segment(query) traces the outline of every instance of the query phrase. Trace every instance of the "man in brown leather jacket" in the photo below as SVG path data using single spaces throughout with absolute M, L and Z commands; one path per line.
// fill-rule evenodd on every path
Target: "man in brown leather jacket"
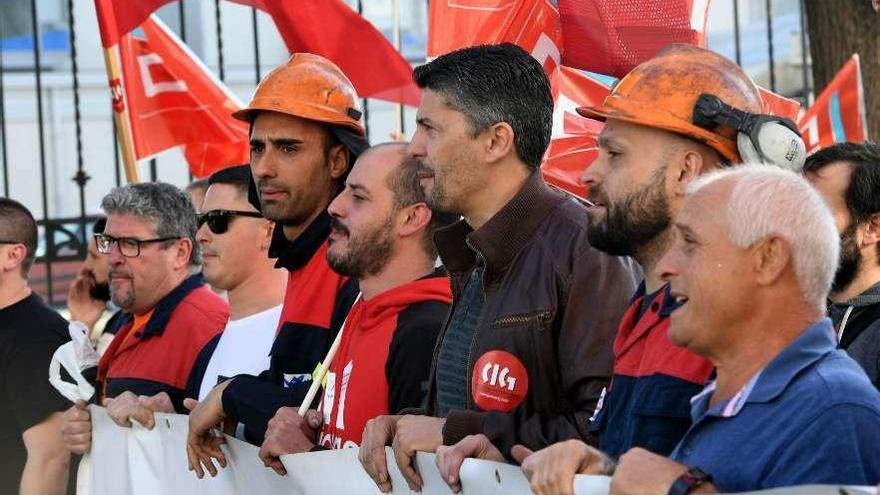
M 611 343 L 638 276 L 629 259 L 610 256 L 593 249 L 587 241 L 584 207 L 575 199 L 546 186 L 538 169 L 550 139 L 553 102 L 549 83 L 539 63 L 515 44 L 472 47 L 447 54 L 415 70 L 414 79 L 424 91 L 417 117 L 418 127 L 409 149 L 423 164 L 422 184 L 432 207 L 464 216 L 463 220 L 435 234 L 435 242 L 452 281 L 454 302 L 435 351 L 426 410 L 413 415 L 377 417 L 366 426 L 360 450 L 361 463 L 384 492 L 391 489 L 383 447 L 392 444 L 397 462 L 412 489 L 419 490 L 422 483 L 412 461 L 416 451 L 434 451 L 472 434 L 485 434 L 507 457 L 514 443 L 537 449 L 571 437 L 589 440 L 588 425 L 601 391 L 611 377 L 613 358 Z

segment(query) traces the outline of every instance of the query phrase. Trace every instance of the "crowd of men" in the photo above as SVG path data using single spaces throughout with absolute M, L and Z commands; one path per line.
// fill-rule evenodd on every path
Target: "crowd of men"
M 395 462 L 413 491 L 423 486 L 414 453 L 435 452 L 438 468 L 454 492 L 462 489 L 458 472 L 466 457 L 520 464 L 536 494 L 572 494 L 575 474 L 609 474 L 613 493 L 668 493 L 735 492 L 814 483 L 874 486 L 880 477 L 880 145 L 840 143 L 803 158 L 803 145 L 786 119 L 764 116 L 760 92 L 738 66 L 709 50 L 674 44 L 624 77 L 601 105 L 577 111 L 604 122 L 597 160 L 583 171 L 588 202 L 546 185 L 539 169 L 550 140 L 553 104 L 549 82 L 539 62 L 513 44 L 463 48 L 414 69 L 414 80 L 423 91 L 412 141 L 368 146 L 354 87 L 337 66 L 317 55 L 296 54 L 260 82 L 248 107 L 233 115 L 250 125 L 251 163 L 224 169 L 184 190 L 162 183 L 131 184 L 114 189 L 101 200 L 104 213 L 69 295 L 70 327 L 88 331 L 102 356 L 96 368 L 82 372 L 96 385 L 94 397 L 71 404 L 49 385 L 45 374 L 53 352 L 69 338 L 67 323 L 28 289 L 27 276 L 36 254 L 37 225 L 27 209 L 11 199 L 0 199 L 0 359 L 0 406 L 8 413 L 1 437 L 0 483 L 4 492 L 64 493 L 72 457 L 91 450 L 90 404 L 105 406 L 116 424 L 153 426 L 155 411 L 189 414 L 188 466 L 199 478 L 228 466 L 218 429 L 259 446 L 262 463 L 283 476 L 282 454 L 357 447 L 363 467 L 383 493 L 392 490 L 388 464 Z M 765 134 L 738 124 L 756 120 L 775 129 Z M 781 133 L 789 138 L 763 142 L 761 135 Z

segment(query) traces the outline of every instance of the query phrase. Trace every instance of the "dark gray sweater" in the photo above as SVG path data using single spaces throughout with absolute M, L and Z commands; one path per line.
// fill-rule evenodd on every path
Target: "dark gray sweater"
M 840 304 L 830 304 L 829 309 L 829 315 L 838 334 L 840 348 L 845 350 L 851 357 L 861 365 L 874 385 L 880 389 L 880 282 L 879 282 L 855 298 Z

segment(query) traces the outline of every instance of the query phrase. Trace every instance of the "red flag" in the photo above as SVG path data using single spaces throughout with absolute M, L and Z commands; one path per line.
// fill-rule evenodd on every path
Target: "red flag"
M 561 62 L 560 48 L 562 44 L 561 27 L 557 10 L 548 0 L 526 0 L 515 2 L 508 0 L 456 0 L 455 2 L 445 1 L 432 1 L 430 5 L 427 54 L 430 59 L 463 47 L 506 42 L 515 43 L 530 53 L 543 64 L 549 76 Z
M 762 99 L 763 107 L 763 112 L 767 114 L 784 117 L 796 122 L 800 108 L 800 104 L 798 101 L 784 97 L 762 87 L 758 86 L 759 91 Z
M 859 59 L 857 54 L 850 59 L 825 88 L 813 104 L 799 120 L 798 125 L 804 138 L 808 154 L 838 142 L 863 142 L 867 140 L 867 127 L 865 106 Z
M 581 184 L 580 177 L 588 165 L 594 161 L 598 154 L 598 148 L 595 137 L 585 135 L 552 140 L 545 156 L 542 171 L 545 181 L 581 198 L 586 198 L 587 190 L 585 186 Z
M 142 24 L 145 39 L 129 34 L 120 38 L 120 53 L 126 100 L 129 108 L 136 159 L 143 159 L 174 147 L 183 145 L 186 159 L 194 176 L 204 177 L 223 167 L 249 162 L 248 124 L 232 118 L 230 113 L 243 107 L 235 98 L 164 24 L 153 15 Z
M 121 37 L 138 27 L 157 9 L 172 0 L 95 0 L 98 21 L 103 47 L 110 47 L 117 44 Z
M 671 43 L 686 43 L 705 47 L 706 41 L 704 34 L 708 9 L 710 0 L 559 0 L 563 40 L 563 64 L 599 73 L 622 77 L 638 64 L 655 56 L 662 48 Z
M 290 52 L 309 52 L 323 56 L 336 64 L 351 80 L 360 96 L 417 106 L 420 98 L 420 92 L 412 80 L 412 67 L 374 26 L 340 0 L 232 0 L 233 2 L 257 8 L 269 14 L 273 19 L 287 47 Z
M 596 139 L 603 126 L 602 122 L 583 117 L 576 113 L 576 107 L 600 105 L 611 91 L 609 87 L 581 71 L 561 66 L 550 80 L 554 98 L 553 130 L 551 136 L 551 142 L 542 165 L 542 170 L 545 180 L 577 196 L 586 198 L 586 188 L 580 183 L 580 176 L 596 157 L 598 152 Z

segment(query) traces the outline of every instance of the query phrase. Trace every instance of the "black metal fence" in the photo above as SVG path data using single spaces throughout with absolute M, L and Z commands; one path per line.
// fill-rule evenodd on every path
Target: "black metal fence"
M 35 114 L 39 163 L 39 184 L 28 184 L 30 191 L 39 189 L 42 214 L 38 221 L 40 228 L 40 248 L 37 261 L 31 273 L 32 287 L 53 305 L 62 306 L 66 304 L 67 287 L 76 275 L 80 261 L 84 258 L 96 215 L 88 213 L 86 204 L 87 188 L 94 174 L 107 174 L 107 163 L 86 163 L 83 150 L 83 124 L 80 77 L 77 48 L 77 25 L 73 0 L 55 0 L 66 14 L 66 27 L 69 63 L 70 87 L 72 94 L 75 156 L 64 158 L 76 161 L 76 171 L 72 176 L 59 179 L 77 191 L 79 207 L 57 218 L 50 215 L 47 162 L 47 148 L 56 144 L 47 140 L 44 77 L 55 69 L 44 67 L 39 7 L 45 2 L 36 0 L 4 0 L 18 3 L 20 7 L 29 4 L 29 31 L 33 63 L 29 69 L 9 68 L 4 64 L 5 56 L 0 56 L 0 152 L 4 196 L 10 196 L 10 185 L 19 180 L 12 166 L 14 145 L 7 138 L 7 110 L 12 101 L 7 92 L 5 81 L 9 75 L 32 74 L 35 93 Z M 747 56 L 754 55 L 754 40 L 749 36 L 749 45 L 744 48 L 740 11 L 744 5 L 753 10 L 762 2 L 766 24 L 764 31 L 768 79 L 765 84 L 771 90 L 777 91 L 778 54 L 774 52 L 776 10 L 781 3 L 789 7 L 795 2 L 801 55 L 801 82 L 798 88 L 787 90 L 788 95 L 806 101 L 811 95 L 808 53 L 803 0 L 731 0 L 733 22 L 732 37 L 732 53 L 725 53 L 741 65 Z M 221 14 L 220 0 L 213 0 L 218 58 L 217 70 L 220 80 L 226 80 L 223 40 L 224 19 Z M 251 24 L 253 39 L 253 80 L 255 84 L 261 79 L 261 51 L 257 10 L 251 10 Z M 177 0 L 178 32 L 183 41 L 187 41 L 184 1 Z M 117 185 L 122 181 L 119 150 L 115 138 L 104 136 L 113 141 L 114 180 Z M 8 19 L 0 24 L 0 43 L 10 39 L 10 33 L 2 31 L 12 26 L 22 28 L 20 20 Z M 154 158 L 149 164 L 149 179 L 160 180 L 157 163 Z M 364 101 L 365 116 L 369 123 L 369 101 Z M 106 101 L 108 119 L 110 114 L 110 97 Z M 363 11 L 363 1 L 357 1 L 358 11 Z M 187 0 L 187 2 L 207 2 L 212 0 Z

